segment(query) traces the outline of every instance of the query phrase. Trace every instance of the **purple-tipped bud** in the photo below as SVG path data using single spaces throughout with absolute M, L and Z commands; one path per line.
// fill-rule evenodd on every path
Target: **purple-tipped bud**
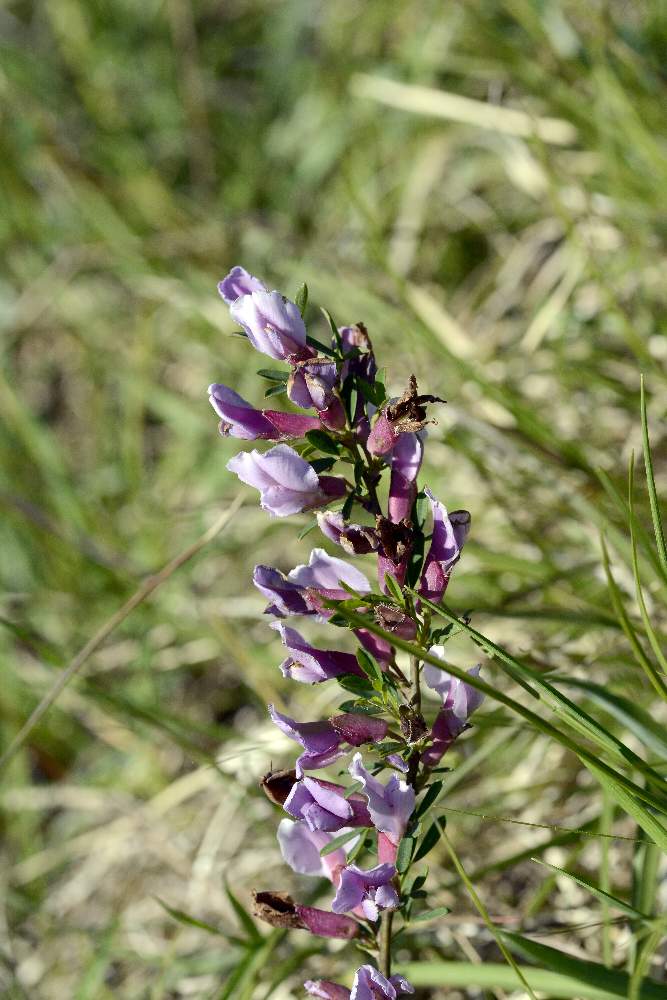
M 418 434 L 401 434 L 395 444 L 392 453 L 390 488 L 389 492 L 388 509 L 389 517 L 394 523 L 398 523 L 405 519 L 409 519 L 417 491 L 417 480 L 423 457 L 423 442 Z
M 218 291 L 226 303 L 231 306 L 239 297 L 257 292 L 267 292 L 266 286 L 258 279 L 249 273 L 241 266 L 235 266 L 218 285 Z
M 356 747 L 362 746 L 366 743 L 377 743 L 384 739 L 388 731 L 388 723 L 384 720 L 376 717 L 353 713 L 342 713 L 331 718 L 330 722 L 334 730 L 340 739 Z
M 311 831 L 336 832 L 348 827 L 367 827 L 371 825 L 370 814 L 363 799 L 358 795 L 346 796 L 346 789 L 342 786 L 306 776 L 302 780 L 295 783 L 284 803 L 285 811 L 296 819 L 303 820 Z
M 427 488 L 425 492 L 430 502 L 433 516 L 433 528 L 431 544 L 423 567 L 419 591 L 424 597 L 436 603 L 441 600 L 448 584 L 452 569 L 460 557 L 462 548 L 470 529 L 470 513 L 462 510 L 455 511 L 448 515 L 446 509 Z
M 322 1000 L 350 1000 L 350 990 L 340 985 L 330 981 L 322 980 L 313 981 L 309 980 L 304 983 L 304 988 L 308 994 Z
M 353 778 L 361 782 L 363 789 L 363 794 L 367 797 L 370 816 L 376 829 L 387 836 L 396 847 L 404 834 L 415 806 L 415 793 L 413 788 L 393 773 L 386 785 L 370 774 L 363 765 L 361 754 L 356 753 L 349 768 L 349 772 Z
M 370 965 L 364 965 L 357 970 L 349 1000 L 395 1000 L 401 993 L 415 993 L 414 988 L 405 978 L 399 975 L 392 976 L 388 979 L 378 971 Z
M 287 445 L 279 444 L 264 453 L 257 451 L 239 453 L 227 462 L 227 469 L 236 473 L 241 481 L 260 490 L 260 506 L 269 512 L 271 516 L 284 517 L 325 504 L 330 500 L 329 483 L 334 477 L 327 477 L 323 485 L 313 467 Z
M 265 439 L 270 440 L 278 440 L 303 437 L 307 432 L 318 428 L 321 424 L 317 418 L 268 410 L 257 410 L 230 388 L 221 384 L 212 384 L 208 390 L 210 403 L 220 418 L 220 434 L 247 440 Z
M 349 653 L 333 650 L 322 650 L 308 644 L 296 630 L 284 625 L 280 622 L 275 622 L 270 626 L 279 632 L 283 643 L 290 655 L 281 665 L 283 676 L 305 683 L 319 683 L 346 674 L 364 675 L 355 656 Z
M 357 937 L 360 931 L 360 925 L 351 918 L 298 904 L 287 893 L 270 891 L 253 891 L 253 915 L 274 927 L 289 929 L 306 929 L 316 935 L 347 940 Z
M 306 329 L 298 307 L 277 291 L 254 290 L 235 299 L 230 306 L 231 316 L 245 331 L 252 346 L 259 351 L 277 360 L 302 359 L 315 353 L 306 344 Z
M 371 527 L 346 523 L 340 513 L 331 511 L 320 511 L 317 515 L 318 524 L 323 534 L 332 541 L 340 545 L 348 553 L 352 555 L 366 554 L 377 550 L 379 543 L 376 531 Z
M 332 910 L 336 913 L 343 913 L 360 907 L 365 917 L 372 921 L 377 919 L 381 909 L 396 909 L 399 904 L 398 894 L 392 883 L 396 870 L 392 864 L 382 864 L 368 870 L 364 870 L 355 865 L 348 865 L 342 870 L 337 892 L 332 904 Z

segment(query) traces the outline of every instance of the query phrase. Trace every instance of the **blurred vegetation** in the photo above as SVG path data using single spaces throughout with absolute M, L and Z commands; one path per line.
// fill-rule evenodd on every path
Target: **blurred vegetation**
M 210 526 L 239 491 L 224 465 L 239 445 L 218 438 L 205 386 L 220 380 L 257 401 L 256 358 L 234 331 L 214 284 L 236 262 L 291 295 L 302 280 L 341 322 L 366 321 L 393 390 L 403 389 L 408 372 L 450 401 L 430 434 L 428 480 L 447 505 L 473 511 L 473 535 L 447 598 L 485 633 L 552 675 L 609 729 L 659 770 L 666 764 L 665 711 L 633 656 L 633 638 L 653 657 L 650 634 L 635 598 L 625 479 L 631 452 L 642 453 L 638 377 L 644 372 L 657 488 L 665 495 L 667 468 L 664 316 L 667 303 L 665 88 L 666 4 L 566 0 L 322 2 L 318 0 L 152 1 L 11 0 L 0 9 L 0 242 L 2 247 L 0 413 L 1 740 L 6 746 L 60 671 L 139 585 Z M 296 960 L 277 933 L 238 945 L 244 927 L 225 885 L 243 902 L 253 884 L 288 884 L 274 838 L 276 815 L 255 789 L 257 776 L 285 749 L 264 716 L 267 697 L 314 716 L 331 704 L 331 692 L 291 690 L 276 668 L 281 654 L 249 579 L 256 560 L 289 568 L 308 556 L 315 533 L 296 543 L 294 525 L 270 522 L 250 497 L 222 534 L 126 618 L 39 724 L 2 779 L 0 986 L 13 998 L 299 997 L 303 973 L 345 976 L 349 958 L 295 937 Z M 653 848 L 635 844 L 637 827 L 566 751 L 490 704 L 455 757 L 447 798 L 450 835 L 491 914 L 503 926 L 617 969 L 641 967 L 630 922 L 579 886 L 528 860 L 538 854 L 650 912 L 665 910 L 664 873 Z M 433 901 L 454 911 L 405 941 L 401 957 L 436 964 L 430 996 L 452 996 L 470 982 L 471 962 L 502 960 L 442 850 L 432 860 Z M 639 575 L 658 646 L 665 632 L 665 579 L 655 547 L 643 470 L 639 462 L 634 495 Z M 511 826 L 509 820 L 618 834 L 630 841 Z M 223 930 L 223 938 L 173 919 L 154 898 Z M 495 985 L 474 979 L 471 997 L 514 989 L 500 974 Z M 490 661 L 483 675 L 514 694 L 519 689 Z M 608 589 L 599 534 L 604 532 L 616 588 Z M 459 662 L 467 665 L 480 651 L 462 639 Z M 664 981 L 661 961 L 643 970 Z

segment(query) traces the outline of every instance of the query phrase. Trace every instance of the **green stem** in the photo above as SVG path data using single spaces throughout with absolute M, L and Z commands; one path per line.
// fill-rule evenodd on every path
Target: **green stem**
M 391 974 L 391 950 L 392 934 L 393 910 L 384 910 L 381 918 L 380 937 L 379 964 L 381 973 L 388 978 Z

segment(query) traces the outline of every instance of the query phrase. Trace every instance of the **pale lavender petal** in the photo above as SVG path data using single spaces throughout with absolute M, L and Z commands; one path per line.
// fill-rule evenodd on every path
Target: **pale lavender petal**
M 254 408 L 238 394 L 228 387 L 222 384 L 213 384 L 208 387 L 209 400 L 213 408 L 221 419 L 220 430 L 222 434 L 248 440 L 262 439 L 275 439 L 280 436 L 275 428 L 262 412 Z
M 277 836 L 283 860 L 289 865 L 292 870 L 300 874 L 329 877 L 329 872 L 319 852 L 324 847 L 333 839 L 326 833 L 309 829 L 305 823 L 284 819 L 278 825 Z M 345 852 L 341 850 L 339 863 L 344 865 L 346 861 Z
M 319 358 L 313 358 L 295 365 L 288 381 L 287 394 L 291 401 L 302 408 L 314 408 L 319 411 L 326 409 L 334 400 L 334 389 L 338 380 L 338 375 L 335 361 Z
M 256 291 L 267 291 L 266 287 L 263 283 L 240 266 L 234 266 L 223 280 L 218 283 L 218 291 L 226 303 L 230 306 L 239 296 L 250 294 Z
M 396 845 L 402 838 L 415 805 L 415 793 L 413 788 L 394 774 L 385 785 L 364 768 L 361 754 L 356 753 L 349 767 L 349 774 L 362 783 L 363 793 L 367 796 L 369 812 L 376 828 L 387 835 Z
M 237 298 L 230 306 L 230 312 L 233 318 L 245 331 L 253 347 L 277 360 L 285 360 L 292 357 L 301 357 L 311 352 L 306 349 L 306 329 L 298 307 L 276 291 L 254 291 Z
M 300 565 L 296 567 L 288 574 L 288 578 L 302 587 L 332 592 L 339 592 L 346 597 L 350 596 L 339 586 L 341 581 L 360 593 L 368 593 L 372 590 L 370 584 L 364 574 L 343 560 L 329 555 L 322 548 L 316 548 L 311 553 L 308 565 Z
M 337 816 L 344 819 L 349 820 L 352 815 L 352 808 L 344 795 L 327 786 L 327 784 L 319 782 L 315 779 L 304 777 L 303 783 L 314 800 L 323 808 Z
M 326 502 L 316 471 L 288 445 L 280 444 L 263 453 L 256 451 L 240 453 L 228 461 L 227 469 L 236 473 L 243 482 L 260 490 L 260 505 L 272 515 L 282 517 L 299 512 Z
M 375 901 L 380 908 L 385 909 L 396 909 L 399 905 L 399 898 L 395 888 L 391 885 L 387 884 L 377 888 L 375 895 Z
M 389 981 L 399 993 L 409 993 L 411 994 L 415 992 L 414 987 L 409 982 L 409 981 L 400 975 L 394 975 L 390 977 Z
M 323 754 L 335 749 L 339 746 L 340 740 L 331 723 L 326 721 L 300 723 L 278 712 L 272 704 L 268 706 L 270 716 L 275 725 L 286 735 L 302 745 L 311 754 Z
M 340 882 L 338 886 L 336 895 L 332 903 L 332 910 L 337 913 L 343 913 L 347 911 L 353 910 L 362 903 L 366 890 L 366 884 L 363 878 L 349 867 L 342 869 Z

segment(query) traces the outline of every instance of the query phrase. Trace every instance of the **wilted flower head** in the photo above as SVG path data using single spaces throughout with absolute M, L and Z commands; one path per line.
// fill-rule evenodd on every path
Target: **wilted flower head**
M 348 865 L 342 869 L 336 895 L 332 903 L 332 909 L 336 914 L 360 908 L 367 919 L 373 921 L 377 919 L 381 909 L 396 909 L 399 904 L 398 894 L 392 883 L 396 870 L 393 864 L 381 864 L 367 871 L 355 865 Z
M 370 433 L 366 447 L 372 455 L 385 455 L 393 449 L 401 434 L 415 433 L 421 430 L 427 422 L 426 404 L 445 401 L 438 397 L 428 394 L 418 394 L 417 379 L 412 375 L 409 381 L 409 387 L 401 398 L 386 405 L 377 416 Z
M 334 496 L 342 496 L 346 490 L 344 482 L 333 477 L 319 477 L 312 466 L 287 445 L 280 444 L 263 453 L 255 450 L 238 454 L 227 462 L 227 469 L 236 473 L 242 482 L 259 489 L 261 496 L 260 505 L 273 516 L 284 517 L 325 504 Z

